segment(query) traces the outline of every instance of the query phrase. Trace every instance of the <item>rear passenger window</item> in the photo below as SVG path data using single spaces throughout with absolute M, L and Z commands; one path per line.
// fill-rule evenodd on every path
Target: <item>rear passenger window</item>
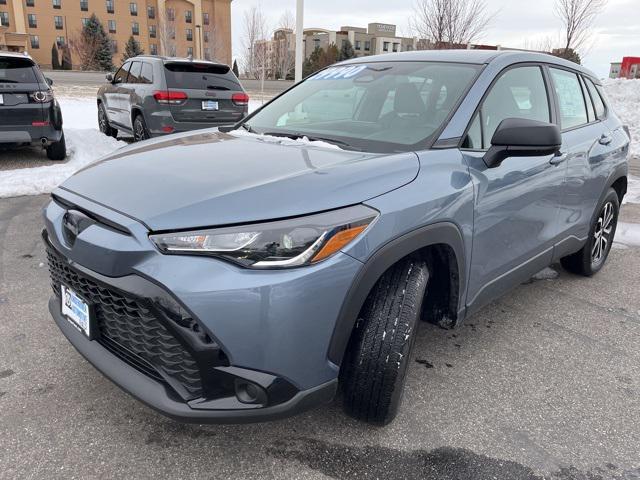
M 479 148 L 486 149 L 490 146 L 492 137 L 499 124 L 506 118 L 521 118 L 549 122 L 551 118 L 547 93 L 541 68 L 537 66 L 516 67 L 507 71 L 495 82 L 481 107 L 479 115 L 482 127 L 480 129 L 480 122 L 476 125 L 472 124 L 469 133 L 469 140 L 464 142 L 474 146 L 468 148 Z M 482 130 L 482 147 L 478 146 L 480 137 L 479 130 Z
M 138 83 L 151 84 L 153 83 L 153 69 L 151 65 L 147 63 L 143 63 L 142 66 L 142 71 L 141 76 Z
M 579 82 L 577 74 L 571 72 L 554 68 L 550 68 L 550 70 L 559 103 L 561 127 L 564 130 L 576 127 L 588 123 L 588 119 L 585 101 Z
M 585 81 L 595 108 L 595 112 L 598 119 L 602 119 L 606 114 L 606 108 L 604 103 L 601 97 L 599 92 L 593 82 L 589 79 L 585 79 Z
M 142 62 L 133 62 L 130 71 L 128 81 L 127 83 L 133 84 L 138 83 L 140 83 L 139 79 L 141 75 L 142 66 Z

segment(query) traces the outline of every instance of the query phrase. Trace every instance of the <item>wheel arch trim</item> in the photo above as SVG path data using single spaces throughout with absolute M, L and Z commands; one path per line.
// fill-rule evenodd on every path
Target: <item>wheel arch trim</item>
M 418 228 L 388 242 L 374 252 L 359 271 L 350 288 L 341 307 L 328 350 L 328 359 L 336 365 L 340 366 L 358 315 L 370 291 L 381 276 L 393 265 L 410 254 L 427 247 L 442 244 L 451 248 L 455 254 L 458 271 L 458 311 L 459 319 L 463 316 L 466 287 L 466 276 L 464 238 L 458 226 L 450 222 L 439 222 Z

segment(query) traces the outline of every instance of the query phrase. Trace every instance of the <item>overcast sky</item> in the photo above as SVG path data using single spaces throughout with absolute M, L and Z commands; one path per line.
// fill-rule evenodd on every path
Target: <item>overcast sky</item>
M 494 21 L 480 42 L 520 48 L 534 45 L 548 35 L 558 39 L 561 25 L 553 10 L 554 0 L 486 0 L 490 10 L 497 12 Z M 610 61 L 620 61 L 623 56 L 640 56 L 640 0 L 608 0 L 608 5 L 595 24 L 595 34 L 590 48 L 583 55 L 583 64 L 602 77 L 608 75 Z M 333 29 L 346 25 L 366 27 L 368 23 L 376 22 L 397 24 L 399 34 L 408 34 L 408 20 L 412 13 L 413 0 L 305 0 L 305 28 L 314 27 Z M 295 13 L 296 0 L 232 0 L 233 56 L 241 55 L 242 45 L 244 12 L 254 5 L 260 4 L 271 28 L 275 28 L 282 13 L 288 9 Z

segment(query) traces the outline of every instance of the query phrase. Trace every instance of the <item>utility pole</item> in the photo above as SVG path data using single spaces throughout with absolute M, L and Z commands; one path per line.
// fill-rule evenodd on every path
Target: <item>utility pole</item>
M 295 48 L 295 83 L 302 81 L 304 56 L 303 48 L 304 42 L 303 42 L 304 8 L 304 0 L 297 0 L 296 19 Z

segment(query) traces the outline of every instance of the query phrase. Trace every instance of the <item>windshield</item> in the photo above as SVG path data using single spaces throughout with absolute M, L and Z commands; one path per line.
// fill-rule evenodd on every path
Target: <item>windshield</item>
M 343 148 L 384 153 L 414 150 L 429 141 L 446 119 L 478 72 L 479 65 L 463 64 L 414 62 L 375 62 L 328 68 L 309 78 L 265 107 L 248 120 L 245 127 L 256 133 L 296 137 L 305 136 L 310 138 L 334 142 Z

